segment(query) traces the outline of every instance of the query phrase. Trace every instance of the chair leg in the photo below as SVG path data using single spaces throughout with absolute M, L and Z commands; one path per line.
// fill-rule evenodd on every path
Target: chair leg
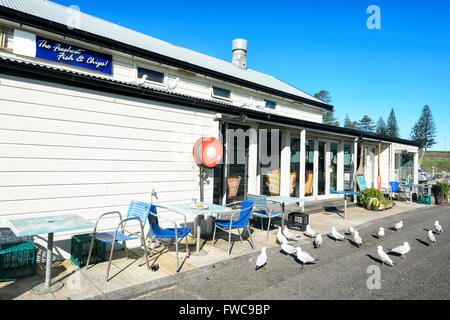
M 92 236 L 91 243 L 90 247 L 87 261 L 86 266 L 86 270 L 88 270 L 90 260 L 93 249 L 93 247 L 95 242 L 95 238 L 96 237 Z
M 252 247 L 253 250 L 255 250 L 253 241 L 251 233 L 249 228 L 248 227 L 244 230 L 248 230 L 247 231 L 249 235 L 250 243 Z
M 109 280 L 110 267 L 111 267 L 112 258 L 114 250 L 114 246 L 115 242 L 114 240 L 111 244 L 111 249 L 109 261 L 107 269 L 106 282 L 110 281 Z
M 178 240 L 179 239 L 175 238 L 176 246 L 176 267 L 177 273 L 178 273 L 180 269 L 179 266 L 179 260 L 178 245 Z
M 263 219 L 261 216 L 261 231 L 263 232 L 264 231 L 263 228 Z
M 241 233 L 239 228 L 238 227 L 238 231 L 240 239 L 241 245 L 243 242 L 243 241 Z
M 267 240 L 269 238 L 269 234 L 271 219 L 271 217 L 269 217 L 268 225 L 267 232 Z
M 231 229 L 232 231 L 231 227 L 229 230 L 229 234 L 228 247 L 228 256 L 230 256 L 231 244 Z
M 188 241 L 188 237 L 186 234 L 185 239 L 186 245 L 186 249 L 187 257 L 190 257 L 189 248 Z
M 128 251 L 126 243 L 126 241 L 124 241 L 123 244 L 125 252 L 126 260 L 128 260 Z

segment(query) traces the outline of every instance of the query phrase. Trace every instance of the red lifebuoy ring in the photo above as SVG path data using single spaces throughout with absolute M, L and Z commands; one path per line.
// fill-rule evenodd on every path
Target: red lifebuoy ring
M 193 156 L 195 161 L 197 165 L 205 165 L 206 167 L 213 168 L 217 166 L 221 161 L 223 157 L 223 147 L 219 140 L 213 137 L 205 138 L 207 137 L 202 137 L 194 144 L 193 151 Z

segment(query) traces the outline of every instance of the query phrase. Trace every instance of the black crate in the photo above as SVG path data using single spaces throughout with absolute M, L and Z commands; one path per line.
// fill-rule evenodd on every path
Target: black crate
M 34 237 L 32 236 L 21 237 L 17 237 L 11 230 L 10 228 L 0 228 L 0 245 L 13 244 L 17 244 L 25 242 L 34 241 Z
M 0 281 L 10 281 L 22 278 L 33 276 L 36 274 L 36 267 L 37 249 L 32 241 L 9 244 L 4 244 L 0 245 Z
M 306 231 L 306 228 L 309 223 L 309 215 L 305 213 L 300 213 L 297 212 L 289 214 L 289 218 L 290 226 L 293 228 L 297 228 L 301 231 Z
M 86 265 L 90 247 L 92 238 L 90 234 L 85 234 L 81 235 L 77 235 L 72 237 L 71 242 L 71 255 L 70 260 L 77 266 L 81 268 Z M 106 244 L 99 241 L 100 240 L 95 240 L 91 258 L 89 263 L 98 263 L 106 261 Z

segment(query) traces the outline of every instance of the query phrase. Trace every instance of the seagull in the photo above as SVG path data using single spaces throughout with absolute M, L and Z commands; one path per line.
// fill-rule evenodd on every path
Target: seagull
M 146 74 L 144 74 L 142 78 L 136 80 L 131 82 L 132 85 L 141 86 L 143 86 L 147 80 L 148 79 L 148 75 Z
M 289 256 L 296 253 L 296 249 L 287 242 L 283 242 L 281 245 L 282 250 L 289 255 L 286 256 L 286 258 L 289 258 Z
M 296 247 L 296 252 L 298 260 L 302 262 L 302 269 L 304 268 L 304 264 L 307 263 L 315 263 L 319 261 L 311 256 L 310 254 L 304 251 L 302 251 L 300 247 Z
M 408 242 L 403 242 L 405 243 L 401 246 L 399 246 L 390 250 L 390 252 L 395 252 L 393 253 L 401 254 L 403 260 L 406 260 L 406 252 L 407 254 L 410 250 L 411 249 Z
M 255 270 L 258 270 L 262 268 L 265 268 L 265 266 L 267 262 L 267 260 L 266 247 L 263 247 L 261 253 L 258 257 L 256 263 Z
M 317 232 L 314 231 L 310 226 L 311 225 L 307 225 L 306 230 L 307 235 L 314 238 L 317 236 Z
M 340 233 L 336 231 L 335 227 L 332 227 L 332 229 L 331 233 L 333 237 L 336 240 L 334 241 L 338 240 L 343 241 L 341 240 L 345 239 L 345 236 Z
M 353 227 L 349 227 L 348 232 L 349 230 L 350 235 L 351 234 L 355 233 L 355 229 Z
M 175 80 L 169 83 L 168 88 L 169 90 L 173 90 L 177 88 L 178 84 L 179 84 L 180 78 L 177 77 Z
M 289 229 L 285 226 L 283 230 L 283 234 L 287 239 L 292 240 L 298 240 L 298 238 L 299 236 L 294 234 L 289 231 Z
M 442 227 L 440 226 L 439 221 L 435 221 L 435 225 L 434 223 L 435 228 L 438 233 L 442 233 L 443 231 Z
M 354 234 L 354 242 L 358 245 L 358 249 L 362 244 L 362 238 L 360 236 L 358 231 L 355 231 Z
M 398 231 L 396 232 L 400 232 L 400 230 L 403 226 L 403 222 L 401 221 L 397 223 L 392 227 Z
M 315 248 L 321 247 L 320 246 L 322 243 L 322 238 L 321 234 L 317 234 L 317 235 L 313 243 Z
M 288 242 L 287 238 L 283 235 L 281 227 L 279 227 L 277 235 L 277 239 L 281 245 L 284 242 Z
M 379 246 L 377 247 L 378 251 L 378 255 L 381 259 L 382 261 L 382 265 L 383 267 L 385 263 L 387 263 L 392 266 L 393 266 L 393 262 L 392 261 L 389 257 L 383 250 L 382 246 Z
M 436 244 L 436 239 L 431 229 L 430 231 L 429 229 L 428 234 L 428 238 L 431 244 L 434 246 L 435 242 Z
M 380 227 L 378 232 L 377 234 L 380 242 L 381 241 L 384 239 L 385 233 L 385 229 L 382 227 Z

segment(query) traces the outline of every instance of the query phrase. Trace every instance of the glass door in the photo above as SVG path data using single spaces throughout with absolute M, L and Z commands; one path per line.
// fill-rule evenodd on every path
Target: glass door
M 353 177 L 354 167 L 353 160 L 352 145 L 348 144 L 344 144 L 344 190 L 347 191 L 353 191 Z
M 315 144 L 315 140 L 307 140 L 306 142 L 305 163 L 305 197 L 312 197 L 314 194 L 314 180 L 316 179 L 314 175 L 314 166 Z
M 319 140 L 318 147 L 318 196 L 325 195 L 326 187 L 326 147 L 327 143 Z
M 338 160 L 338 147 L 339 147 L 338 143 L 330 143 L 330 168 L 329 166 L 330 172 L 330 193 L 337 190 L 337 180 Z
M 226 202 L 231 203 L 237 201 L 245 200 L 245 197 L 248 190 L 248 166 L 249 144 L 249 139 L 247 134 L 245 134 L 250 127 L 229 124 L 227 132 L 227 144 L 228 144 L 226 169 Z
M 290 162 L 290 196 L 295 197 L 299 197 L 299 184 L 300 162 L 300 138 L 292 134 L 291 133 L 290 146 L 291 157 Z

